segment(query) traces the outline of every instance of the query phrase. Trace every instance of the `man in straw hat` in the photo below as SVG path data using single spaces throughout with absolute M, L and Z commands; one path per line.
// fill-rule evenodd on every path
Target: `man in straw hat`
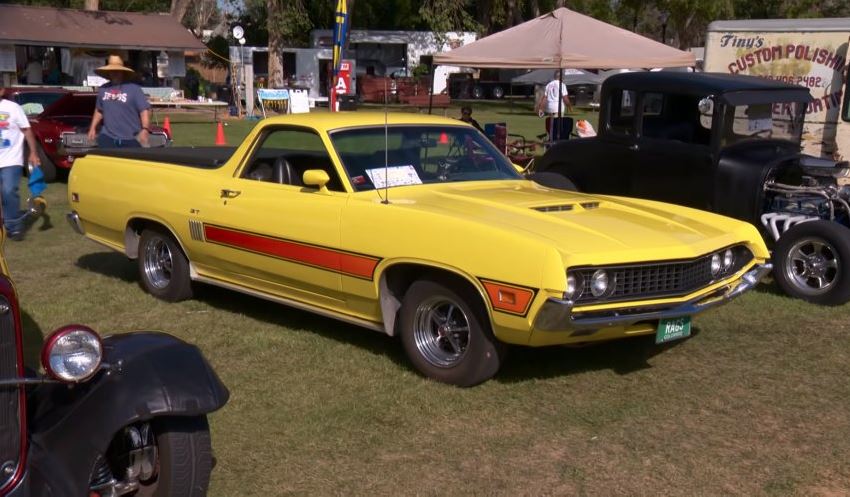
M 98 147 L 105 148 L 147 146 L 149 134 L 150 105 L 145 95 L 137 84 L 129 81 L 134 74 L 133 70 L 125 66 L 120 56 L 110 54 L 107 65 L 94 70 L 97 74 L 111 80 L 99 88 L 96 107 L 88 133 L 89 141 L 97 140 Z M 97 135 L 97 126 L 103 122 L 101 133 Z

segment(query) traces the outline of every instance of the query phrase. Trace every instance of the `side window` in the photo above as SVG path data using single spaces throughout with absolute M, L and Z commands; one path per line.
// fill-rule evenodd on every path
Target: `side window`
M 699 98 L 691 95 L 652 93 L 644 93 L 643 98 L 643 110 L 641 132 L 643 137 L 662 140 L 675 141 L 682 143 L 708 145 L 710 141 L 710 124 L 708 129 L 701 124 L 701 116 L 699 106 Z
M 615 90 L 610 94 L 609 109 L 609 118 L 608 131 L 614 134 L 633 136 L 635 135 L 635 118 L 636 92 L 629 90 Z
M 296 128 L 277 128 L 269 131 L 261 138 L 241 176 L 245 179 L 298 186 L 303 186 L 303 173 L 309 169 L 320 169 L 326 171 L 331 179 L 327 187 L 333 191 L 345 191 L 324 144 L 318 134 L 311 130 Z

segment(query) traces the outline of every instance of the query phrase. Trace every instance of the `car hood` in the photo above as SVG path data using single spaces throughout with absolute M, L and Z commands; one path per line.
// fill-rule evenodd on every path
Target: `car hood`
M 555 245 L 565 257 L 581 254 L 598 263 L 653 260 L 660 249 L 677 258 L 691 258 L 751 238 L 755 229 L 742 222 L 714 214 L 683 207 L 651 201 L 618 197 L 591 195 L 546 188 L 530 181 L 491 181 L 429 185 L 389 189 L 390 203 L 403 208 L 422 210 L 484 224 L 492 228 L 507 230 L 518 236 L 523 235 Z

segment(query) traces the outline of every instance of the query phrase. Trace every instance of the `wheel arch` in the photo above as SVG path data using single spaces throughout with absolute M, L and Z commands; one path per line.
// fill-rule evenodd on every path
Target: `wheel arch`
M 124 251 L 128 258 L 133 259 L 137 259 L 141 234 L 144 230 L 149 228 L 160 229 L 164 231 L 172 237 L 180 247 L 184 254 L 188 257 L 188 253 L 180 237 L 176 235 L 176 230 L 168 223 L 162 219 L 140 215 L 130 217 L 125 226 L 124 237 Z
M 397 335 L 397 318 L 406 292 L 414 282 L 423 279 L 428 279 L 450 285 L 460 285 L 479 297 L 486 310 L 488 323 L 492 329 L 494 325 L 491 309 L 486 291 L 480 281 L 458 269 L 453 267 L 431 262 L 404 260 L 392 262 L 381 268 L 378 283 L 379 300 L 385 332 L 391 336 Z

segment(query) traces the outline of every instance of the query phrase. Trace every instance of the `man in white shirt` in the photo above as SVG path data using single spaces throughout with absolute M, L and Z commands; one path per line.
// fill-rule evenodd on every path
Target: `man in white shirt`
M 573 109 L 568 97 L 568 93 L 566 85 L 560 82 L 560 76 L 559 71 L 555 71 L 553 80 L 548 83 L 545 88 L 543 93 L 537 103 L 536 108 L 538 113 L 543 112 L 551 116 L 557 116 L 559 111 L 558 106 L 559 90 L 560 85 L 560 92 L 563 103 L 562 109 L 572 113 Z
M 40 166 L 40 161 L 36 151 L 36 142 L 25 114 L 20 105 L 3 97 L 6 89 L 0 88 L 0 202 L 2 206 L 3 223 L 9 237 L 14 240 L 22 240 L 24 232 L 24 213 L 20 210 L 19 186 L 23 172 L 24 146 L 25 140 L 29 148 L 29 163 Z
M 25 69 L 25 73 L 28 85 L 38 85 L 43 84 L 43 68 L 42 64 L 38 61 L 34 59 L 30 59 Z

